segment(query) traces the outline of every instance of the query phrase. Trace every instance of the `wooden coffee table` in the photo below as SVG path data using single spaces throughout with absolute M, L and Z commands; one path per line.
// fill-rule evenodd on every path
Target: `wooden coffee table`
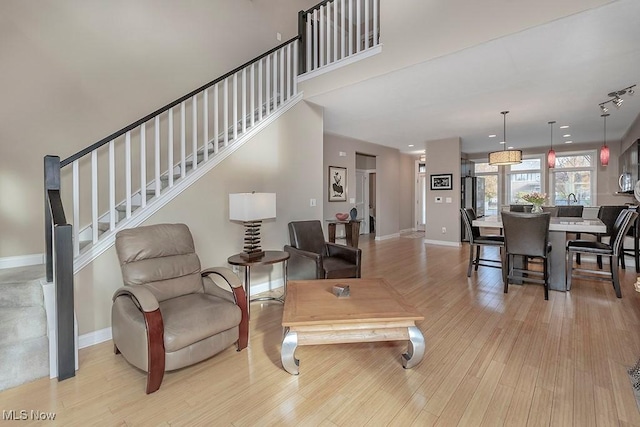
M 288 372 L 295 375 L 299 374 L 299 361 L 293 356 L 298 345 L 309 345 L 366 342 L 409 340 L 408 351 L 402 355 L 402 364 L 407 369 L 415 366 L 422 360 L 425 349 L 425 341 L 421 332 L 414 323 L 425 318 L 407 302 L 383 278 L 366 279 L 312 280 L 288 282 L 282 324 L 284 331 L 281 353 L 282 367 Z M 344 284 L 350 286 L 350 297 L 338 298 L 331 292 L 335 284 Z

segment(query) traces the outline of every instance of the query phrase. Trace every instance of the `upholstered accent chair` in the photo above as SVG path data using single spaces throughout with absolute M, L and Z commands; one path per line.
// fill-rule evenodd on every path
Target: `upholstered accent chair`
M 283 249 L 291 255 L 288 264 L 288 280 L 302 280 L 348 278 L 361 278 L 361 250 L 357 248 L 326 242 L 323 233 L 321 222 L 317 220 L 295 221 L 288 224 L 290 239 L 290 245 L 285 245 Z
M 122 272 L 124 286 L 117 290 L 113 296 L 112 315 L 112 335 L 116 354 L 121 353 L 128 362 L 147 373 L 146 393 L 152 393 L 159 389 L 165 372 L 182 368 L 202 361 L 224 350 L 235 343 L 239 352 L 248 345 L 248 319 L 245 292 L 237 276 L 228 268 L 213 268 L 202 270 L 199 258 L 196 254 L 191 232 L 185 224 L 159 224 L 123 230 L 116 234 L 116 249 Z

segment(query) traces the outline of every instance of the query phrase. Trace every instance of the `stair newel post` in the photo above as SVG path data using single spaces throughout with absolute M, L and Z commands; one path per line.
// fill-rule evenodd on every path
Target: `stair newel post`
M 298 45 L 299 43 L 298 60 L 298 72 L 303 75 L 306 71 L 306 53 L 305 44 L 306 42 L 305 37 L 306 19 L 306 15 L 305 11 L 299 11 L 298 16 L 298 32 L 299 38 Z
M 55 226 L 55 232 L 56 294 L 57 338 L 57 356 L 58 382 L 75 376 L 75 344 L 74 321 L 74 288 L 73 265 L 72 226 L 68 224 L 60 224 Z
M 44 192 L 45 246 L 46 279 L 48 283 L 53 281 L 53 223 L 48 192 L 48 190 L 60 190 L 60 157 L 48 155 L 44 157 Z

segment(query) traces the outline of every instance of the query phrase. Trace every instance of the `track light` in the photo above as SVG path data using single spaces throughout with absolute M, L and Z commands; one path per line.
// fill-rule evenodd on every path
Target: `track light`
M 617 91 L 610 92 L 608 95 L 610 99 L 600 103 L 599 106 L 602 112 L 606 113 L 609 111 L 606 104 L 611 103 L 618 109 L 621 107 L 624 101 L 621 97 L 624 95 L 632 95 L 636 92 L 634 89 L 636 85 L 634 85 L 627 87 Z

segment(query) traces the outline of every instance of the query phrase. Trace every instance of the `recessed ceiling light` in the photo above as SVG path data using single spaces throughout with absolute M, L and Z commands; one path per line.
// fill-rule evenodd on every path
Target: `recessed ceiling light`
M 564 129 L 569 128 L 569 125 L 564 125 L 559 127 L 561 128 L 559 129 Z
M 564 142 L 567 144 L 569 144 L 573 142 L 572 140 L 569 140 Z
M 497 136 L 496 134 L 492 134 L 487 137 L 492 138 L 493 138 Z
M 515 147 L 512 146 L 507 147 L 509 150 L 511 150 Z
M 566 138 L 571 136 L 571 134 L 565 134 L 562 136 Z
M 505 144 L 505 141 L 500 141 L 499 144 Z
M 408 145 L 408 147 L 415 147 L 413 146 L 415 145 L 412 144 Z

